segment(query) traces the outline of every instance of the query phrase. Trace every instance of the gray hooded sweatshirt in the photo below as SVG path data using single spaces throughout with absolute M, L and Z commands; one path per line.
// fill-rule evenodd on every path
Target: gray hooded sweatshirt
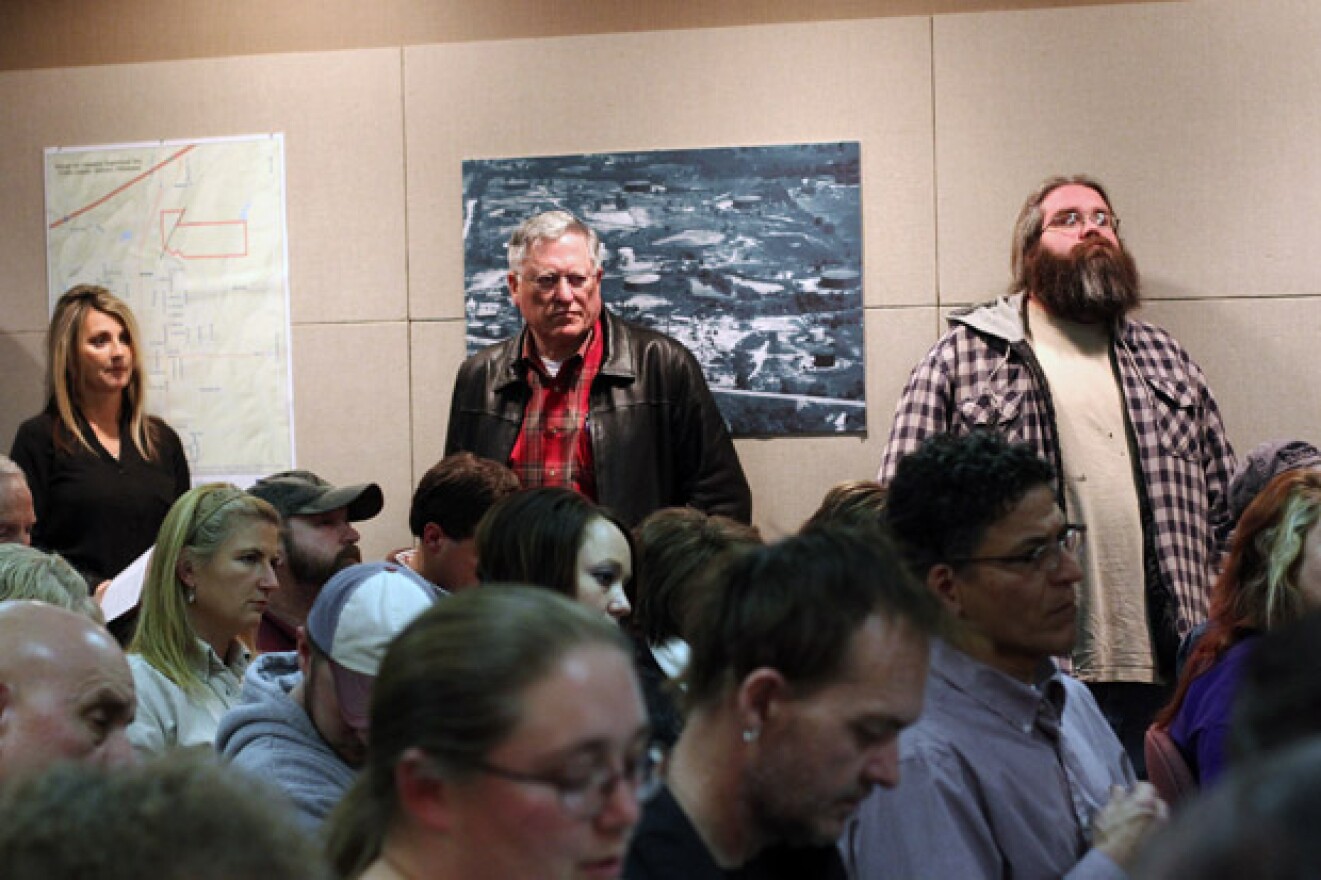
M 357 771 L 344 762 L 319 735 L 306 711 L 288 695 L 301 680 L 296 652 L 262 654 L 247 669 L 240 694 L 241 702 L 222 717 L 217 733 L 216 750 L 236 768 L 283 791 L 294 804 L 298 822 L 313 833 L 319 833 L 321 824 L 357 777 Z

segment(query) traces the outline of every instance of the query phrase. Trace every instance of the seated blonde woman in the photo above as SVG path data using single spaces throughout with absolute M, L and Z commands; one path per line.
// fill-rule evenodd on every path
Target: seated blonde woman
M 269 504 L 231 485 L 216 483 L 191 489 L 172 506 L 163 523 L 143 587 L 138 625 L 128 653 L 138 697 L 137 715 L 127 734 L 139 756 L 150 756 L 178 747 L 211 746 L 221 716 L 238 701 L 248 653 L 238 637 L 256 627 L 277 583 L 275 572 L 280 546 L 278 514 Z

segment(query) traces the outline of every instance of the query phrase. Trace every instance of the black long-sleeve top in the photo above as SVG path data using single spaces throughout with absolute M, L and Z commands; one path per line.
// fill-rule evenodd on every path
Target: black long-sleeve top
M 179 435 L 162 420 L 150 416 L 157 443 L 156 460 L 145 460 L 129 435 L 127 415 L 121 422 L 120 458 L 116 459 L 98 442 L 93 431 L 84 423 L 83 427 L 95 451 L 89 451 L 78 443 L 70 453 L 57 448 L 53 435 L 59 418 L 49 410 L 24 422 L 19 428 L 9 455 L 26 472 L 37 520 L 32 536 L 33 545 L 62 555 L 93 584 L 116 575 L 155 542 L 159 528 L 172 503 L 190 487 L 190 473 Z

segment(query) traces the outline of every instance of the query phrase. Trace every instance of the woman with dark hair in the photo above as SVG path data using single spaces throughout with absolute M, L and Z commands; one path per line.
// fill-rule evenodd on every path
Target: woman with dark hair
M 1258 636 L 1299 619 L 1309 610 L 1321 607 L 1321 471 L 1296 469 L 1276 476 L 1246 508 L 1235 530 L 1231 550 L 1222 573 L 1213 590 L 1207 630 L 1193 650 L 1181 674 L 1174 697 L 1156 717 L 1155 726 L 1167 730 L 1200 783 L 1205 786 L 1223 773 L 1230 710 L 1243 666 Z
M 331 817 L 329 856 L 339 877 L 369 880 L 516 880 L 618 877 L 644 789 L 652 779 L 644 711 L 623 635 L 600 616 L 544 589 L 511 586 L 461 592 L 423 613 L 390 645 L 372 691 L 369 754 L 361 777 Z
M 758 529 L 729 518 L 685 507 L 659 509 L 641 522 L 634 533 L 638 558 L 634 611 L 628 623 L 636 641 L 635 664 L 642 684 L 652 724 L 653 741 L 668 749 L 677 740 L 683 721 L 675 697 L 688 662 L 689 651 L 684 620 L 693 601 L 693 589 L 718 560 L 735 548 L 761 545 Z
M 578 493 L 565 488 L 544 488 L 525 489 L 503 498 L 490 508 L 478 525 L 475 534 L 480 576 L 483 583 L 520 583 L 546 587 L 588 605 L 619 621 L 632 611 L 626 588 L 633 575 L 635 554 L 630 533 L 619 519 Z
M 189 468 L 178 435 L 162 420 L 146 413 L 145 402 L 146 385 L 141 333 L 127 304 L 102 287 L 79 285 L 66 292 L 57 302 L 47 335 L 48 401 L 45 411 L 20 425 L 10 455 L 25 471 L 37 520 L 31 536 L 34 546 L 63 555 L 92 586 L 115 576 L 151 546 L 171 504 L 189 488 Z
M 239 636 L 255 630 L 278 583 L 274 570 L 280 555 L 279 515 L 269 503 L 229 484 L 212 483 L 188 491 L 174 504 L 162 525 L 143 585 L 138 625 L 128 650 L 138 701 L 137 715 L 127 732 L 137 754 L 145 757 L 184 746 L 212 746 L 221 716 L 237 703 L 248 656 Z

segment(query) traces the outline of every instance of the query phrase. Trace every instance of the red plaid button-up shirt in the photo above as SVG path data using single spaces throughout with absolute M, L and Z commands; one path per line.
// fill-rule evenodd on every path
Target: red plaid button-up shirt
M 532 394 L 525 410 L 521 429 L 510 457 L 510 465 L 524 487 L 567 486 L 596 501 L 593 453 L 588 425 L 590 388 L 599 371 L 604 351 L 601 324 L 599 318 L 583 347 L 562 363 L 557 375 L 550 376 L 535 349 L 531 333 L 526 334 L 522 357 Z

